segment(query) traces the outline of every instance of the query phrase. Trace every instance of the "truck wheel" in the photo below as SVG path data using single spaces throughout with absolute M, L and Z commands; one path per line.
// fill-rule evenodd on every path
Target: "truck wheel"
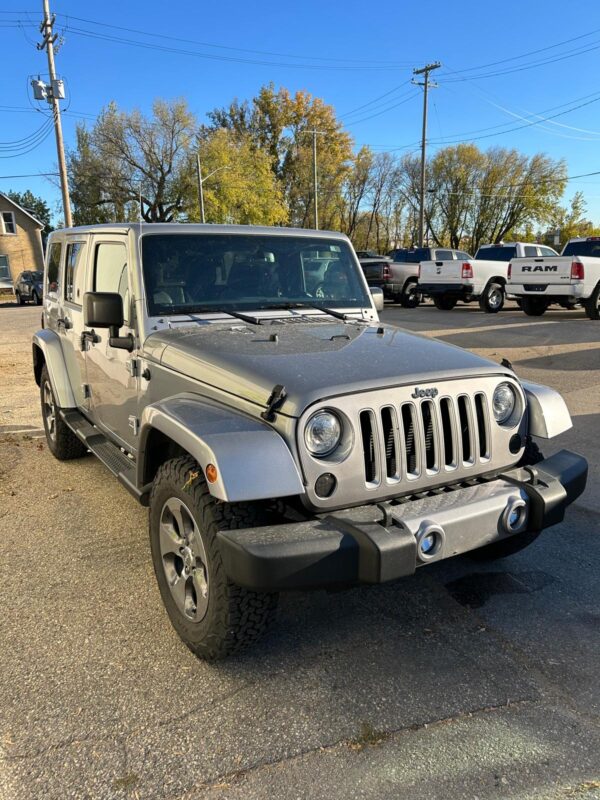
M 41 299 L 38 294 L 37 291 L 33 290 L 35 291 L 32 294 L 32 302 L 36 305 L 41 305 Z
M 230 582 L 223 567 L 216 535 L 218 530 L 255 526 L 259 516 L 251 504 L 230 504 L 216 501 L 211 495 L 197 462 L 187 455 L 165 462 L 159 469 L 153 484 L 150 500 L 149 531 L 154 568 L 161 595 L 171 623 L 183 641 L 198 657 L 208 660 L 221 659 L 253 643 L 265 632 L 274 617 L 277 603 L 277 594 L 249 591 Z
M 48 447 L 51 453 L 59 460 L 69 460 L 81 457 L 86 454 L 87 449 L 61 418 L 55 398 L 46 365 L 41 370 L 40 383 L 41 409 L 44 428 Z
M 525 314 L 529 316 L 542 316 L 547 309 L 549 304 L 548 301 L 542 298 L 523 297 L 521 301 L 521 307 Z
M 25 300 L 19 291 L 15 291 L 15 295 L 16 301 L 18 305 L 23 305 L 25 304 Z
M 491 282 L 488 283 L 479 299 L 479 305 L 481 310 L 487 313 L 497 313 L 504 307 L 505 297 L 504 287 L 499 283 Z
M 596 320 L 600 320 L 600 282 L 594 290 L 591 296 L 584 301 L 584 306 L 586 314 L 589 319 Z
M 452 310 L 456 306 L 457 302 L 457 298 L 452 297 L 447 295 L 443 295 L 439 296 L 435 296 L 433 299 L 435 305 L 437 309 L 442 310 Z
M 418 290 L 418 285 L 416 281 L 410 281 L 406 283 L 400 296 L 400 303 L 405 308 L 415 308 L 420 304 L 422 297 L 421 293 Z

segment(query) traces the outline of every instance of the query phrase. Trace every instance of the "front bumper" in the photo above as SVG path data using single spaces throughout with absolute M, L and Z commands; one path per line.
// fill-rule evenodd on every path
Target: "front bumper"
M 532 467 L 515 468 L 492 479 L 437 492 L 413 500 L 358 507 L 320 516 L 313 520 L 249 529 L 220 531 L 217 535 L 225 571 L 234 583 L 254 590 L 273 591 L 382 583 L 415 573 L 416 567 L 463 553 L 506 538 L 544 529 L 563 520 L 566 507 L 581 495 L 586 485 L 588 465 L 583 457 L 566 450 L 562 451 Z M 426 536 L 435 537 L 436 547 L 426 553 L 422 547 Z

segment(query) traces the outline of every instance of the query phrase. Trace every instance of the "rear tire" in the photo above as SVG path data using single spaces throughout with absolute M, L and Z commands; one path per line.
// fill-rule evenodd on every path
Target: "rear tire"
M 19 291 L 15 292 L 16 301 L 18 305 L 23 305 L 25 304 L 25 300 Z
M 220 503 L 212 497 L 197 462 L 187 455 L 167 461 L 160 467 L 154 481 L 150 499 L 149 532 L 154 569 L 162 598 L 171 623 L 182 640 L 195 655 L 206 660 L 222 659 L 252 644 L 264 634 L 275 615 L 278 594 L 250 591 L 232 583 L 226 575 L 221 558 L 217 536 L 218 530 L 252 527 L 260 522 L 257 508 L 249 503 Z
M 584 301 L 584 306 L 587 317 L 592 320 L 600 320 L 600 282 L 594 290 L 591 296 Z
M 420 304 L 422 296 L 418 290 L 418 285 L 416 281 L 410 281 L 406 283 L 400 296 L 400 303 L 405 308 L 416 308 Z
M 479 299 L 479 305 L 481 310 L 487 313 L 497 313 L 503 308 L 505 301 L 505 294 L 504 287 L 502 284 L 494 282 L 489 282 L 485 288 Z
M 540 298 L 523 297 L 521 301 L 521 307 L 525 315 L 537 317 L 542 316 L 547 310 L 549 304 L 547 300 Z
M 435 305 L 437 309 L 446 311 L 451 310 L 455 307 L 458 301 L 457 298 L 447 295 L 442 295 L 440 296 L 434 296 L 433 300 Z
M 42 416 L 48 449 L 59 460 L 70 460 L 84 456 L 87 451 L 86 447 L 70 429 L 60 416 L 58 407 L 51 384 L 47 368 L 45 364 L 41 371 L 40 382 L 40 392 Z
M 32 295 L 32 302 L 36 305 L 41 305 L 41 299 L 38 294 L 35 290 Z

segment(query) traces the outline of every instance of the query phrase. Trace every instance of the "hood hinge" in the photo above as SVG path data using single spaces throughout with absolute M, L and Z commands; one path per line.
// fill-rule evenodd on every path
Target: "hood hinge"
M 267 401 L 267 407 L 265 411 L 261 412 L 260 416 L 266 421 L 271 422 L 275 421 L 275 413 L 283 403 L 287 395 L 284 385 L 277 384 L 279 385 L 275 385 Z

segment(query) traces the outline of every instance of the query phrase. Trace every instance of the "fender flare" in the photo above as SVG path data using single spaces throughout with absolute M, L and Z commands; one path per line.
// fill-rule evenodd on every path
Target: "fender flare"
M 137 464 L 137 486 L 146 486 L 153 477 L 148 468 L 153 430 L 159 432 L 189 453 L 200 465 L 205 474 L 208 463 L 217 467 L 217 481 L 208 484 L 211 494 L 218 499 L 229 502 L 239 502 L 304 494 L 305 490 L 301 475 L 287 444 L 277 431 L 262 421 L 191 394 L 183 393 L 147 406 L 142 413 Z
M 529 419 L 529 433 L 534 436 L 547 439 L 553 438 L 572 428 L 572 420 L 564 398 L 555 390 L 543 385 L 522 381 L 521 385 L 525 393 L 528 407 Z
M 34 334 L 32 340 L 33 365 L 36 382 L 39 386 L 42 365 L 40 358 L 40 353 L 47 368 L 55 398 L 60 408 L 75 408 L 77 404 L 70 384 L 60 338 L 57 333 L 49 329 L 41 329 Z

